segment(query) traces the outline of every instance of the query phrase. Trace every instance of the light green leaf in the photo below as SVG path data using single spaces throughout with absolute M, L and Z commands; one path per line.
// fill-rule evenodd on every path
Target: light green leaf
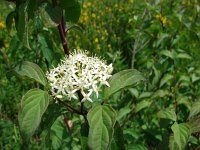
M 136 113 L 145 108 L 150 106 L 152 102 L 148 101 L 147 100 L 146 98 L 145 100 L 143 100 L 140 102 L 136 104 L 135 111 Z
M 160 54 L 170 58 L 173 59 L 175 59 L 176 55 L 175 51 L 164 50 L 160 52 Z
M 123 107 L 125 108 L 121 108 L 117 114 L 117 120 L 119 121 L 125 116 L 129 113 L 130 113 L 131 109 L 127 107 Z
M 191 132 L 192 133 L 199 132 L 200 130 L 200 118 L 194 118 L 188 122 Z
M 165 84 L 169 82 L 169 80 L 173 79 L 173 75 L 169 74 L 167 74 L 161 79 L 160 83 L 160 87 L 161 87 Z
M 177 104 L 180 105 L 185 105 L 190 111 L 191 107 L 191 101 L 188 97 L 182 96 L 181 96 L 177 98 Z
M 189 124 L 184 123 L 178 124 L 176 121 L 172 126 L 171 128 L 173 132 L 174 138 L 175 143 L 177 144 L 180 150 L 184 150 L 185 147 L 189 138 L 190 134 L 190 129 L 188 125 Z
M 109 98 L 110 96 L 124 88 L 133 86 L 134 85 L 140 81 L 143 80 L 145 80 L 141 73 L 138 71 L 134 69 L 127 69 L 129 70 L 124 70 L 113 75 L 109 81 L 110 87 L 106 87 L 104 92 L 105 96 L 104 94 L 105 99 Z
M 46 86 L 47 82 L 44 74 L 40 67 L 36 64 L 31 62 L 25 61 L 22 62 L 22 63 L 16 66 L 14 70 L 20 75 L 22 76 L 26 76 L 35 80 L 45 86 Z
M 191 60 L 193 58 L 191 56 L 186 53 L 179 53 L 177 56 L 177 58 L 182 59 L 186 59 Z
M 162 110 L 158 112 L 157 115 L 159 118 L 169 119 L 173 121 L 176 121 L 176 114 L 174 110 Z
M 47 92 L 39 89 L 34 89 L 30 90 L 23 96 L 21 104 L 21 109 L 18 116 L 20 130 L 22 137 L 26 140 L 30 138 L 32 136 L 39 125 L 41 120 L 42 115 L 43 115 L 47 108 L 49 103 L 49 96 Z
M 200 113 L 200 101 L 195 101 L 197 102 L 194 102 L 190 110 L 189 119 L 190 119 L 196 115 Z
M 160 90 L 162 89 L 158 90 L 154 93 L 152 97 L 155 98 L 160 97 L 160 98 L 170 95 L 170 92 L 167 90 Z
M 169 138 L 169 149 L 172 150 L 178 150 L 179 149 L 177 144 L 174 139 L 174 136 L 172 134 Z
M 114 127 L 116 120 L 116 113 L 113 108 L 107 105 L 97 105 L 90 110 L 87 116 L 88 121 L 90 129 L 89 127 L 88 145 L 92 150 L 96 150 L 109 149 L 111 142 L 113 134 Z

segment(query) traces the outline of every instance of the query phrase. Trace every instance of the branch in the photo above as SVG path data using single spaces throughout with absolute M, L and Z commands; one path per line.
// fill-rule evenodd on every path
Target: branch
M 66 38 L 65 36 L 66 36 L 65 27 L 65 23 L 64 19 L 63 12 L 62 10 L 62 15 L 61 20 L 58 26 L 58 28 L 60 36 L 62 43 L 63 48 L 66 55 L 69 56 L 69 50 Z M 53 5 L 56 6 L 57 4 L 56 0 L 52 0 Z
M 56 99 L 57 101 L 67 107 L 70 112 L 75 113 L 80 115 L 84 115 L 83 116 L 87 114 L 86 110 L 84 113 L 83 111 L 81 112 L 75 109 L 71 106 L 65 102 L 59 99 Z

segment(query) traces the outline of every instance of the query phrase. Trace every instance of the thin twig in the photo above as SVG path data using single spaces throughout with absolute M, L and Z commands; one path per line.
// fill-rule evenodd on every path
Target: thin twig
M 79 114 L 84 116 L 85 114 L 86 116 L 87 112 L 81 112 L 75 109 L 71 106 L 65 102 L 61 100 L 57 99 L 57 101 L 67 107 L 69 111 L 71 111 L 73 113 Z

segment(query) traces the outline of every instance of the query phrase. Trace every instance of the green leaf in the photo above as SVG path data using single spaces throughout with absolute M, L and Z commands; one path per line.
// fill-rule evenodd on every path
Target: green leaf
M 50 4 L 49 3 L 45 3 L 40 9 L 40 11 L 41 17 L 45 26 L 50 28 L 51 27 L 57 27 L 57 26 L 59 23 L 61 19 L 62 15 L 62 9 L 59 7 L 58 6 L 54 7 Z
M 29 1 L 24 2 L 26 3 L 21 4 L 17 10 L 17 17 L 18 15 L 16 23 L 17 34 L 19 39 L 26 48 L 30 49 L 30 47 L 28 37 L 28 16 L 27 9 Z
M 176 121 L 172 126 L 171 128 L 173 132 L 174 136 L 174 140 L 175 142 L 178 146 L 180 150 L 183 150 L 185 147 L 189 138 L 190 134 L 190 130 L 188 124 L 184 123 L 179 124 L 178 125 Z
M 38 40 L 41 45 L 41 48 L 43 55 L 47 60 L 50 65 L 51 65 L 54 57 L 52 56 L 54 55 L 52 49 L 52 45 L 49 39 L 50 38 L 47 38 L 41 34 L 38 34 Z
M 59 116 L 61 117 L 58 117 L 51 127 L 47 132 L 46 129 L 42 136 L 45 140 L 43 144 L 43 147 L 45 147 L 45 149 L 51 149 L 55 150 L 60 149 L 64 149 L 64 147 L 66 148 L 69 141 L 69 138 L 68 137 L 70 136 L 69 132 L 68 132 L 65 124 L 64 123 L 63 118 L 64 120 L 63 116 Z
M 75 0 L 60 0 L 60 7 L 64 9 L 65 11 L 65 18 L 67 22 L 74 22 L 74 23 L 78 22 L 81 12 L 81 7 L 79 1 Z
M 195 101 L 197 102 L 194 102 L 190 110 L 189 119 L 190 119 L 196 115 L 200 113 L 200 101 Z
M 161 79 L 160 83 L 160 87 L 161 87 L 165 84 L 169 82 L 169 80 L 173 79 L 173 75 L 169 74 L 167 74 Z
M 177 58 L 182 59 L 186 59 L 191 60 L 193 58 L 191 56 L 185 53 L 179 53 L 177 56 Z
M 174 136 L 172 134 L 169 138 L 169 149 L 172 150 L 178 150 L 179 149 L 177 144 L 174 139 Z
M 20 109 L 18 117 L 20 130 L 22 137 L 26 140 L 30 138 L 32 136 L 39 125 L 41 120 L 42 115 L 43 115 L 47 108 L 49 103 L 49 96 L 47 92 L 39 89 L 33 89 L 31 90 L 30 90 L 23 96 L 21 104 L 21 109 Z
M 113 108 L 107 105 L 97 105 L 90 110 L 87 116 L 87 117 L 89 124 L 89 130 L 88 143 L 89 147 L 93 150 L 96 150 L 109 149 L 111 142 L 113 133 L 113 129 L 115 124 L 116 118 L 116 113 Z
M 199 132 L 200 130 L 200 118 L 194 118 L 188 122 L 191 132 L 192 133 Z
M 28 18 L 31 19 L 34 17 L 35 13 L 36 9 L 37 11 L 38 5 L 38 1 L 34 0 L 29 0 L 28 6 L 27 9 L 28 14 Z
M 114 127 L 114 136 L 113 141 L 111 146 L 113 147 L 110 149 L 119 150 L 125 150 L 125 146 L 124 143 L 125 145 L 124 140 L 123 131 L 119 123 L 117 121 Z
M 169 119 L 173 121 L 176 121 L 176 114 L 174 110 L 162 110 L 158 112 L 157 115 L 159 118 Z
M 140 102 L 136 104 L 135 111 L 136 113 L 140 111 L 145 108 L 150 106 L 152 102 L 150 102 L 145 99 L 146 100 L 143 100 Z
M 127 150 L 148 150 L 144 145 L 136 144 L 132 144 L 128 145 L 128 146 Z
M 132 111 L 131 110 L 131 109 L 127 107 L 123 108 L 121 108 L 117 114 L 117 120 L 119 121 L 125 116 Z
M 13 11 L 9 13 L 6 19 L 6 26 L 8 30 L 11 30 L 13 21 L 15 16 L 16 16 L 16 12 L 14 11 Z
M 104 93 L 105 100 L 106 99 L 110 97 L 110 96 L 124 88 L 133 86 L 134 85 L 140 81 L 143 80 L 145 80 L 141 73 L 138 71 L 134 69 L 127 69 L 129 70 L 124 70 L 113 75 L 109 81 L 110 87 L 106 87 Z
M 22 63 L 16 66 L 14 70 L 20 75 L 22 76 L 26 76 L 35 80 L 45 86 L 47 85 L 47 82 L 44 74 L 40 67 L 38 65 L 31 62 L 25 61 L 22 62 Z
M 176 56 L 176 52 L 174 51 L 164 50 L 160 52 L 160 54 L 170 58 L 174 60 Z
M 82 150 L 88 150 L 89 149 L 88 146 L 88 142 L 87 144 L 88 139 L 88 135 L 89 129 L 88 125 L 85 123 L 83 125 L 82 123 L 80 134 L 81 132 L 80 142 L 81 140 L 81 146 Z

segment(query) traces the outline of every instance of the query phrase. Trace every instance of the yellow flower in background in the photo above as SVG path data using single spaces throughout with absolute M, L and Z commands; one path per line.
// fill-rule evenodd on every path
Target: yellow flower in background
M 93 4 L 90 2 L 87 3 L 88 7 L 89 7 Z
M 0 21 L 0 29 L 4 29 L 6 27 L 4 22 L 2 21 Z
M 103 35 L 101 38 L 102 41 L 106 39 L 105 38 Z
M 98 43 L 99 42 L 98 38 L 95 38 L 95 43 Z
M 5 43 L 5 48 L 9 48 L 10 44 L 9 46 L 9 43 Z
M 95 18 L 96 16 L 96 14 L 94 13 L 92 13 L 92 17 Z
M 157 14 L 156 17 L 159 21 L 160 20 L 163 26 L 166 26 L 167 22 L 167 20 L 166 16 L 164 16 L 161 14 Z
M 129 1 L 132 5 L 134 2 L 134 0 L 129 0 Z
M 85 4 L 83 4 L 83 8 L 87 8 L 87 5 Z
M 111 44 L 108 44 L 108 48 L 110 49 L 111 48 Z

